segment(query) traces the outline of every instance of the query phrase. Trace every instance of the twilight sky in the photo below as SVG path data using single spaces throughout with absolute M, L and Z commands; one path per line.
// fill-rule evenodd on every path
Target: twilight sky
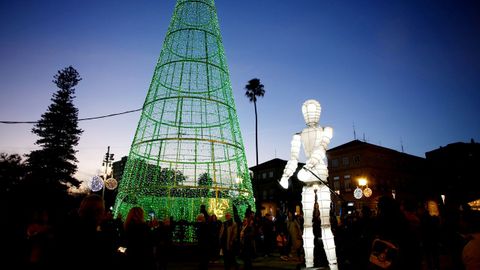
M 259 158 L 261 163 L 276 157 L 288 160 L 291 136 L 304 128 L 301 106 L 306 99 L 317 99 L 322 105 L 321 125 L 329 125 L 335 129 L 330 148 L 353 140 L 353 123 L 358 139 L 400 151 L 403 142 L 404 152 L 423 157 L 426 152 L 454 142 L 480 141 L 480 5 L 478 1 L 411 1 L 241 0 L 217 0 L 216 5 L 249 166 L 255 165 L 254 115 L 253 106 L 244 96 L 244 87 L 248 80 L 258 76 L 265 86 L 266 96 L 258 101 L 259 119 Z M 129 1 L 107 0 L 0 0 L 0 120 L 33 121 L 45 112 L 56 89 L 51 81 L 56 71 L 72 64 L 84 78 L 77 87 L 75 103 L 81 118 L 102 115 L 136 109 L 142 107 L 175 4 L 174 0 L 147 0 Z M 109 146 L 117 159 L 127 154 L 141 113 L 136 113 L 79 123 L 84 132 L 78 146 L 79 171 L 77 175 L 81 181 L 89 179 L 100 169 L 103 156 Z M 0 152 L 25 154 L 34 149 L 36 137 L 30 132 L 32 124 L 10 125 L 0 124 Z

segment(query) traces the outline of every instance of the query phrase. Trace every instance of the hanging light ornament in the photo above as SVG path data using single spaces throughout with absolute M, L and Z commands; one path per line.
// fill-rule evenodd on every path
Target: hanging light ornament
M 357 199 L 361 199 L 363 197 L 363 193 L 362 188 L 361 190 L 358 186 L 354 191 L 354 197 Z
M 372 191 L 370 188 L 366 187 L 363 191 L 363 195 L 367 198 L 371 196 L 373 192 Z
M 105 187 L 110 190 L 114 190 L 118 185 L 118 184 L 117 180 L 113 178 L 110 178 L 105 181 Z
M 100 176 L 95 175 L 94 177 L 93 175 L 90 185 L 90 189 L 94 192 L 101 191 L 104 185 L 104 183 Z

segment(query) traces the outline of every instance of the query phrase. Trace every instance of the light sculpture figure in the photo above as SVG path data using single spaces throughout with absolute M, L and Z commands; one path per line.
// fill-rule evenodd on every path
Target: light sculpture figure
M 288 188 L 288 180 L 296 170 L 298 163 L 300 148 L 302 144 L 307 158 L 306 164 L 297 174 L 298 179 L 305 183 L 302 194 L 302 201 L 304 216 L 304 227 L 303 238 L 305 255 L 306 267 L 313 267 L 313 259 L 314 237 L 312 223 L 313 214 L 315 199 L 315 191 L 317 192 L 321 223 L 322 239 L 324 247 L 329 263 L 330 269 L 337 269 L 337 263 L 334 239 L 330 224 L 330 208 L 331 204 L 330 189 L 318 179 L 314 176 L 318 176 L 324 182 L 328 176 L 326 150 L 333 135 L 333 129 L 330 127 L 322 127 L 318 126 L 321 112 L 321 107 L 319 102 L 315 100 L 306 100 L 302 106 L 302 110 L 307 127 L 300 133 L 294 135 L 291 144 L 291 156 L 284 170 L 280 183 L 281 187 Z
M 116 214 L 121 213 L 124 217 L 132 206 L 141 206 L 146 213 L 154 211 L 156 216 L 160 218 L 173 216 L 175 220 L 195 221 L 201 205 L 205 205 L 208 212 L 218 214 L 220 219 L 225 212 L 233 213 L 234 204 L 240 213 L 244 213 L 249 204 L 255 210 L 251 183 L 231 85 L 214 2 L 213 0 L 178 0 L 173 14 L 144 104 L 141 115 L 131 147 L 114 208 Z

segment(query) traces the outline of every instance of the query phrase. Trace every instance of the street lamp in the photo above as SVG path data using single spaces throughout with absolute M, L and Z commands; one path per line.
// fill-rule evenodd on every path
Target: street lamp
M 104 183 L 102 189 L 102 198 L 104 198 L 105 189 L 105 185 L 107 181 L 108 172 L 108 168 L 112 166 L 112 162 L 114 159 L 114 154 L 110 154 L 110 146 L 108 146 L 107 151 L 103 160 L 102 166 L 105 166 L 105 170 L 104 179 L 103 178 Z M 113 184 L 109 185 L 110 187 L 114 185 Z M 116 186 L 116 180 L 115 182 L 115 188 Z M 113 177 L 112 179 L 114 180 Z M 110 182 L 114 182 L 112 181 L 111 181 Z M 109 178 L 108 180 L 110 180 Z
M 365 178 L 359 178 L 358 181 L 359 186 L 366 186 L 367 184 L 367 179 Z
M 356 189 L 354 191 L 354 196 L 356 199 L 360 199 L 364 196 L 367 198 L 371 196 L 373 192 L 372 191 L 368 186 L 368 182 L 367 179 L 363 177 L 358 179 L 358 185 Z

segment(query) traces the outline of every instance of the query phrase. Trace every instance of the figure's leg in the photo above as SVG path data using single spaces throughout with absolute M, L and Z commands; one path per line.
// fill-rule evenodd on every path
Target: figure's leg
M 331 230 L 330 221 L 330 214 L 331 196 L 330 191 L 328 187 L 322 184 L 317 192 L 318 197 L 318 201 L 320 213 L 322 233 L 322 239 L 326 255 L 329 262 L 329 266 L 331 270 L 337 270 L 337 260 L 335 248 L 334 237 Z
M 313 260 L 314 256 L 313 252 L 314 248 L 314 236 L 313 231 L 312 222 L 314 203 L 314 198 L 315 196 L 313 187 L 309 186 L 304 186 L 302 194 L 302 202 L 304 218 L 303 243 L 304 248 L 305 260 L 306 267 L 313 267 Z

